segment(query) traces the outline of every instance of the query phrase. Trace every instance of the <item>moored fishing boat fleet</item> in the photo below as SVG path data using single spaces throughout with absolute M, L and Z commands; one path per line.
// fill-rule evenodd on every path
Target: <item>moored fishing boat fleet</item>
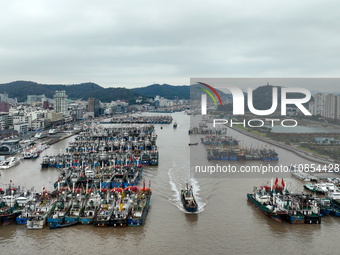
M 18 224 L 26 224 L 28 229 L 40 229 L 47 225 L 51 228 L 59 228 L 68 227 L 79 223 L 86 224 L 92 224 L 96 226 L 114 226 L 119 227 L 143 225 L 147 214 L 152 192 L 150 188 L 151 182 L 147 188 L 144 180 L 142 189 L 137 186 L 143 173 L 144 164 L 158 165 L 158 153 L 156 143 L 156 136 L 153 126 L 121 128 L 103 128 L 98 126 L 90 128 L 78 136 L 68 147 L 65 154 L 61 154 L 56 157 L 44 156 L 41 167 L 51 167 L 51 161 L 55 163 L 61 170 L 58 180 L 54 183 L 55 191 L 47 192 L 44 187 L 43 192 L 25 191 L 21 188 L 14 187 L 12 181 L 6 189 L 1 190 L 0 205 L 0 220 L 5 225 L 16 220 Z M 148 157 L 142 156 L 147 152 Z
M 201 143 L 208 147 L 206 148 L 207 154 L 207 160 L 228 160 L 232 161 L 243 160 L 253 160 L 274 161 L 278 161 L 279 159 L 278 153 L 273 149 L 261 148 L 256 148 L 248 147 L 250 148 L 240 146 L 240 141 L 230 136 L 224 135 L 212 135 L 201 138 Z
M 266 185 L 261 186 L 260 188 L 254 187 L 253 193 L 248 193 L 247 196 L 248 200 L 255 204 L 258 209 L 268 217 L 280 223 L 285 220 L 292 224 L 320 224 L 323 216 L 330 215 L 340 217 L 340 193 L 338 180 L 328 180 L 316 184 L 318 188 L 309 188 L 313 185 L 304 185 L 304 187 L 313 193 L 295 193 L 291 192 L 282 179 L 282 186 L 278 182 L 278 177 L 274 184 L 272 179 L 270 186 Z M 326 195 L 321 197 L 317 197 L 316 193 Z
M 44 156 L 42 164 L 42 168 L 50 167 L 63 168 L 68 167 L 89 166 L 96 167 L 101 166 L 104 168 L 108 166 L 113 166 L 117 168 L 122 165 L 130 167 L 131 163 L 147 165 L 158 165 L 158 152 L 156 144 L 157 135 L 153 131 L 153 126 L 149 126 L 148 129 L 141 132 L 140 128 L 115 128 L 111 130 L 99 130 L 94 133 L 84 132 L 79 135 L 74 142 L 71 142 L 66 150 L 66 154 L 60 154 L 53 156 Z
M 227 128 L 223 128 L 209 133 L 210 134 L 200 138 L 202 144 L 206 146 L 207 156 L 207 160 L 227 160 L 231 161 L 246 160 L 253 160 L 274 161 L 278 161 L 279 157 L 278 153 L 274 149 L 263 147 L 265 148 L 246 147 L 241 145 L 239 140 L 227 135 Z M 189 132 L 190 135 L 195 132 Z M 196 144 L 197 143 L 192 143 L 188 145 Z
M 146 188 L 144 183 L 142 188 L 135 186 L 129 186 L 124 189 L 120 188 L 110 189 L 64 189 L 58 191 L 48 192 L 44 188 L 42 192 L 34 192 L 33 189 L 27 191 L 21 187 L 16 187 L 12 184 L 9 184 L 7 189 L 4 190 L 0 189 L 1 194 L 0 211 L 0 219 L 3 227 L 15 221 L 20 225 L 26 225 L 28 229 L 42 229 L 47 225 L 52 229 L 65 227 L 77 224 L 93 224 L 96 226 L 113 226 L 117 227 L 136 226 L 141 226 L 145 220 L 148 210 L 152 192 L 150 185 Z
M 275 150 L 263 148 L 264 149 L 250 148 L 243 148 L 237 145 L 235 146 L 218 146 L 210 148 L 207 148 L 207 159 L 210 160 L 228 160 L 232 161 L 245 160 L 253 160 L 274 161 L 278 161 L 279 159 L 278 154 Z
M 108 122 L 105 123 L 125 124 L 171 124 L 173 119 L 172 116 L 168 115 L 158 116 L 145 116 L 141 115 L 135 116 L 126 116 L 122 115 L 124 116 L 118 116 L 113 118 Z

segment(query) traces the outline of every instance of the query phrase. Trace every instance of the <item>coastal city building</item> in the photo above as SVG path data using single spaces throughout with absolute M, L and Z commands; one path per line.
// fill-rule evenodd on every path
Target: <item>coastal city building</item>
M 322 93 L 318 93 L 314 95 L 314 101 L 309 104 L 309 109 L 312 115 L 317 116 L 317 115 L 330 119 L 340 119 L 340 96 L 333 94 L 328 94 L 326 95 Z
M 336 116 L 336 111 L 337 99 L 336 95 L 332 94 L 328 94 L 326 97 L 325 117 L 328 118 L 334 119 Z
M 88 98 L 88 102 L 87 111 L 89 112 L 93 112 L 95 117 L 99 116 L 100 114 L 100 110 L 101 106 L 100 101 L 96 98 Z
M 6 102 L 12 105 L 12 106 L 17 104 L 17 99 L 15 98 L 9 98 L 8 94 L 6 93 L 2 94 L 0 94 L 0 102 Z
M 65 91 L 63 90 L 61 91 L 56 91 L 54 97 L 53 95 L 54 103 L 54 108 L 57 113 L 61 113 L 66 116 L 67 114 L 68 116 L 68 111 L 67 96 Z
M 0 112 L 9 112 L 9 110 L 11 106 L 10 104 L 4 101 L 0 102 Z
M 315 115 L 325 116 L 326 100 L 326 96 L 322 93 L 318 93 L 314 96 L 313 109 L 311 109 L 312 114 Z
M 36 102 L 41 103 L 45 101 L 47 101 L 46 97 L 43 93 L 43 95 L 27 95 L 27 104 L 30 105 L 31 105 L 31 104 Z

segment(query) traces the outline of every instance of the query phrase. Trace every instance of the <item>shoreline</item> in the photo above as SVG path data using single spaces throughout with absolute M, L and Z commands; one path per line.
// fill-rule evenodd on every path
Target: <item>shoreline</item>
M 58 137 L 53 137 L 55 138 L 50 137 L 45 140 L 46 139 L 42 139 L 42 141 L 39 141 L 36 146 L 40 146 L 40 145 L 44 144 L 48 145 L 48 147 L 63 140 L 78 134 L 81 131 L 73 131 L 66 134 L 62 135 Z M 22 159 L 22 153 L 28 149 L 23 147 L 22 150 L 21 150 L 14 154 L 7 155 L 3 155 L 1 156 L 9 157 L 13 156 L 16 157 L 20 157 L 18 158 Z M 45 148 L 41 153 L 42 152 L 48 148 Z

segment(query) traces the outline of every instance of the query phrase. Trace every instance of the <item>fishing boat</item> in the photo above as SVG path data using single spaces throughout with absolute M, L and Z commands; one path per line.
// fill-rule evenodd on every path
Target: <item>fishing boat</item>
M 288 211 L 287 217 L 287 221 L 292 224 L 303 224 L 305 223 L 305 219 L 304 215 L 299 212 L 300 211 L 295 210 L 292 210 Z
M 334 208 L 332 205 L 330 200 L 325 198 L 322 198 L 320 201 L 320 213 L 323 215 L 328 215 L 332 213 L 333 212 L 333 208 Z
M 102 188 L 108 188 L 106 189 L 110 188 L 110 187 L 113 183 L 112 184 L 113 178 L 113 171 L 111 170 L 105 170 L 101 171 L 101 177 L 100 184 Z
M 121 169 L 117 169 L 113 176 L 111 183 L 113 187 L 120 187 L 124 188 L 124 182 L 126 182 L 127 174 L 128 174 L 126 170 L 123 168 L 119 168 Z
M 173 128 L 177 128 L 178 125 L 176 121 L 175 123 L 174 121 Z
M 149 165 L 155 166 L 158 165 L 159 155 L 158 151 L 157 150 L 153 150 L 152 152 L 151 150 L 150 157 Z
M 332 205 L 336 208 L 340 210 L 340 192 L 334 191 L 336 192 L 331 192 L 327 193 L 327 194 L 326 198 L 330 199 Z
M 305 224 L 320 224 L 321 222 L 320 208 L 317 204 L 317 199 L 316 197 L 312 195 L 298 194 L 291 194 L 290 197 L 295 201 L 298 203 L 298 212 L 302 214 L 303 214 L 305 220 Z
M 50 225 L 56 224 L 60 224 L 64 223 L 64 221 L 66 214 L 70 211 L 72 202 L 72 198 L 71 194 L 65 195 L 67 194 L 62 194 L 64 195 L 60 196 L 58 201 L 57 201 L 55 209 L 53 210 L 47 219 L 47 224 Z
M 73 199 L 70 211 L 65 215 L 65 223 L 71 223 L 75 221 L 78 222 L 80 217 L 84 211 L 86 203 L 87 197 L 86 195 L 78 194 Z
M 27 229 L 42 229 L 46 226 L 47 219 L 51 212 L 55 209 L 56 205 L 56 201 L 46 192 L 45 191 L 40 195 L 36 196 L 35 200 L 32 200 L 35 202 L 33 210 L 26 224 Z
M 54 184 L 55 189 L 57 187 L 65 187 L 69 184 L 72 172 L 70 169 L 66 168 L 64 169 L 60 172 L 60 174 L 58 179 Z
M 131 168 L 129 172 L 127 174 L 125 181 L 123 183 L 123 188 L 130 186 L 134 186 L 138 184 L 140 178 L 141 178 L 143 171 L 144 167 L 142 166 L 134 168 L 136 167 Z
M 260 209 L 262 213 L 263 213 L 268 217 L 282 224 L 283 216 L 284 215 L 288 214 L 286 210 L 282 211 L 278 209 L 272 201 L 270 193 L 267 192 L 265 188 L 259 189 L 255 187 L 254 188 L 254 192 L 253 194 L 249 193 L 247 195 L 248 200 L 255 204 L 256 207 Z
M 146 216 L 148 212 L 150 200 L 151 199 L 152 191 L 150 188 L 150 181 L 149 183 L 149 187 L 145 189 L 145 183 L 144 181 L 143 188 L 139 190 L 137 186 L 134 191 L 135 192 L 132 196 L 133 199 L 131 211 L 130 215 L 128 217 L 128 225 L 131 226 L 142 226 L 145 220 Z
M 302 165 L 300 165 L 297 167 L 291 166 L 290 169 L 290 173 L 296 178 L 306 182 L 313 181 L 318 181 L 318 178 L 306 172 L 305 173 L 305 169 L 307 171 L 308 169 L 303 168 Z
M 181 199 L 184 209 L 188 211 L 189 212 L 193 213 L 197 211 L 198 207 L 198 205 L 196 201 L 193 193 L 192 186 L 189 188 L 187 182 L 186 187 L 186 189 L 185 190 L 181 190 Z
M 113 194 L 111 197 L 108 190 L 104 188 L 103 192 L 106 192 L 106 197 L 104 194 L 101 200 L 100 206 L 97 214 L 93 221 L 93 223 L 95 226 L 99 226 L 101 227 L 105 226 L 109 226 L 110 222 L 110 220 L 113 210 L 115 200 Z
M 130 199 L 129 192 L 123 193 L 125 192 L 121 192 L 116 194 L 116 199 L 115 199 L 113 211 L 111 215 L 109 225 L 116 227 L 126 227 L 128 224 L 128 215 L 130 214 L 131 208 L 132 200 Z
M 198 142 L 194 143 L 190 143 L 187 145 L 192 146 L 198 145 Z
M 48 156 L 44 156 L 42 160 L 41 167 L 44 168 L 48 168 L 49 166 L 49 157 Z
M 0 221 L 4 227 L 5 226 L 11 224 L 11 223 L 16 221 L 16 218 L 20 215 L 23 208 L 18 205 L 15 201 L 15 197 L 5 196 L 3 198 L 5 201 L 5 206 L 1 209 L 0 210 Z M 9 199 L 10 201 L 10 202 L 8 201 Z
M 0 209 L 0 221 L 4 227 L 5 226 L 10 224 L 13 222 L 15 222 L 17 217 L 21 214 L 22 210 L 24 210 L 26 204 L 28 200 L 28 197 L 24 196 L 20 191 L 21 190 L 13 186 L 12 181 L 10 181 L 9 187 L 3 192 L 2 201 Z
M 97 193 L 91 193 L 91 194 L 85 206 L 85 208 L 83 214 L 80 216 L 79 221 L 82 224 L 92 224 L 95 217 L 96 217 L 100 204 L 101 198 L 100 200 L 100 195 Z
M 305 219 L 304 215 L 300 211 L 300 204 L 294 199 L 292 197 L 283 179 L 280 186 L 278 183 L 278 178 L 276 178 L 275 184 L 270 186 L 259 187 L 266 191 L 268 195 L 270 195 L 274 206 L 276 209 L 276 213 L 281 216 L 282 219 L 286 219 L 289 223 L 294 224 L 305 224 Z
M 28 220 L 34 211 L 35 203 L 35 201 L 31 200 L 32 201 L 28 201 L 25 205 L 25 208 L 23 209 L 21 214 L 20 215 L 16 217 L 16 223 L 20 225 L 26 225 Z
M 298 179 L 302 180 L 303 181 L 307 182 L 311 181 L 311 180 L 307 174 L 301 172 L 295 171 L 291 171 L 291 174 Z
M 32 213 L 34 206 L 33 208 L 34 203 L 33 198 L 33 190 L 29 190 L 25 192 L 22 192 L 16 199 L 17 204 L 22 208 L 21 213 L 20 215 L 16 217 L 16 220 L 17 224 L 24 225 L 26 225 L 28 219 L 29 219 L 31 213 Z
M 49 167 L 56 167 L 56 157 L 52 156 L 50 157 L 49 158 Z
M 18 164 L 19 164 L 20 160 L 19 158 L 15 157 L 8 157 L 8 158 L 4 160 L 1 162 L 0 163 L 0 169 L 8 169 Z
M 146 165 L 150 164 L 150 155 L 148 151 L 143 151 L 141 155 L 141 163 L 144 164 L 148 164 Z
M 315 192 L 321 194 L 326 194 L 328 191 L 327 187 L 325 183 L 316 183 L 314 184 L 311 183 L 304 185 L 304 188 L 312 192 Z

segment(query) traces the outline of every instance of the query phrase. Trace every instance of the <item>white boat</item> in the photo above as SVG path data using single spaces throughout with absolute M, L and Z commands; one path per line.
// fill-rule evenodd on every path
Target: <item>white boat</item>
M 40 139 L 45 138 L 47 135 L 45 133 L 39 132 L 37 133 L 36 133 L 34 137 Z
M 326 194 L 328 191 L 326 184 L 327 183 L 317 183 L 316 185 L 315 183 L 316 191 L 321 193 Z
M 325 183 L 326 187 L 329 192 L 334 192 L 335 190 L 335 185 L 332 183 Z
M 311 180 L 307 174 L 302 172 L 296 171 L 291 171 L 291 174 L 298 179 L 300 179 L 300 180 L 308 182 L 311 181 Z
M 23 153 L 23 158 L 26 159 L 34 159 L 38 157 L 39 155 L 40 154 L 36 151 L 26 151 L 24 152 Z
M 329 192 L 326 197 L 330 199 L 333 199 L 340 200 L 340 192 L 334 191 L 336 192 Z
M 310 181 L 317 181 L 318 179 L 318 178 L 308 173 L 308 169 L 304 169 L 304 168 L 299 166 L 298 168 L 292 167 L 290 169 L 291 174 L 298 179 L 302 180 L 303 181 L 309 182 Z
M 7 159 L 3 160 L 0 164 L 0 169 L 8 169 L 16 165 L 20 162 L 20 159 L 16 157 L 8 157 Z
M 58 133 L 58 129 L 50 129 L 48 133 L 51 135 L 56 134 Z

